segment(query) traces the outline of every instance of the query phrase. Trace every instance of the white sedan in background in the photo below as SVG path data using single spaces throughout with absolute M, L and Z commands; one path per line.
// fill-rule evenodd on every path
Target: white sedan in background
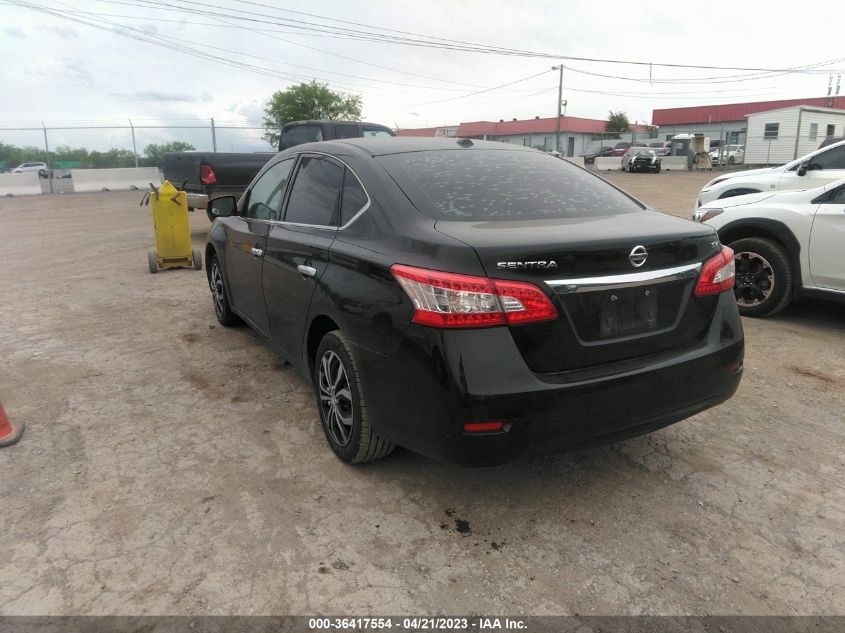
M 715 200 L 703 205 L 694 212 L 692 219 L 713 226 L 718 232 L 720 241 L 735 251 L 735 295 L 740 312 L 746 316 L 767 316 L 783 310 L 794 297 L 810 295 L 845 301 L 845 178 L 812 189 L 750 194 Z
M 724 163 L 726 159 L 728 165 L 739 164 L 744 162 L 744 145 L 728 145 L 726 150 L 722 151 L 721 160 L 720 159 L 720 148 L 716 148 L 714 151 L 710 152 L 711 161 L 713 165 L 718 165 Z
M 845 177 L 845 140 L 815 151 L 787 164 L 777 167 L 742 171 L 724 174 L 707 183 L 700 192 L 696 204 L 696 208 L 714 201 L 735 196 L 761 192 L 772 192 L 784 190 L 810 189 Z

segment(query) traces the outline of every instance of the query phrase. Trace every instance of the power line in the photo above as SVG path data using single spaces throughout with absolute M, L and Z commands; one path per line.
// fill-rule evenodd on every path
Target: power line
M 389 32 L 408 33 L 414 37 L 399 37 L 373 31 L 350 29 L 294 19 L 277 17 L 269 14 L 243 10 L 238 14 L 220 14 L 208 10 L 208 8 L 228 10 L 228 7 L 190 0 L 172 0 L 181 4 L 177 5 L 151 0 L 140 0 L 147 5 L 203 15 L 215 15 L 234 19 L 288 26 L 306 31 L 312 31 L 335 34 L 339 36 L 348 35 L 379 42 L 493 54 L 538 57 L 550 59 L 653 67 L 735 71 L 759 73 L 815 73 L 840 72 L 836 70 L 820 70 L 809 65 L 802 67 L 780 68 L 759 68 L 677 63 L 574 56 L 557 53 L 548 53 L 518 49 L 513 49 L 394 30 L 368 25 L 367 28 Z M 261 20 L 245 16 L 257 16 L 263 18 L 270 18 L 275 21 Z M 322 19 L 345 22 L 324 16 L 317 16 Z M 201 10 L 185 5 L 198 5 L 205 8 Z M 268 7 L 254 2 L 245 2 L 249 4 Z M 276 10 L 293 11 L 271 7 Z M 107 2 L 115 0 L 99 0 Z

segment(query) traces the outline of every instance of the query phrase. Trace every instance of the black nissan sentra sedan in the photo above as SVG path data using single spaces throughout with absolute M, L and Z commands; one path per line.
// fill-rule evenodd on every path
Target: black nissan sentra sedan
M 724 401 L 736 391 L 743 368 L 743 333 L 733 293 L 734 256 L 710 227 L 656 212 L 586 170 L 540 152 L 501 143 L 452 139 L 368 138 L 303 144 L 278 154 L 263 168 L 239 201 L 227 196 L 210 201 L 214 221 L 206 247 L 207 269 L 217 318 L 224 326 L 246 321 L 310 379 L 327 441 L 340 459 L 355 464 L 385 457 L 398 445 L 440 460 L 467 465 L 487 465 L 615 441 L 662 428 Z

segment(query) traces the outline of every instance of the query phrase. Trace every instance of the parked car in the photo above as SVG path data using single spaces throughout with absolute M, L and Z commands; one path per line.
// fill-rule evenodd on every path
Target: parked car
M 254 153 L 183 151 L 165 153 L 163 170 L 165 179 L 189 193 L 188 203 L 190 208 L 205 208 L 210 220 L 214 221 L 203 200 L 189 194 L 198 194 L 202 196 L 211 196 L 229 193 L 239 195 L 243 192 L 263 166 L 274 156 L 276 152 Z
M 37 172 L 40 177 L 47 178 L 49 173 L 49 169 L 47 164 L 43 162 L 24 162 L 12 170 L 13 173 L 20 173 Z
M 741 380 L 744 336 L 733 294 L 733 253 L 718 242 L 714 229 L 651 210 L 587 170 L 533 149 L 468 139 L 368 138 L 317 143 L 289 148 L 268 163 L 238 202 L 232 195 L 210 201 L 215 220 L 205 249 L 214 309 L 219 322 L 228 327 L 242 319 L 267 339 L 312 382 L 322 426 L 331 449 L 345 462 L 358 463 L 385 457 L 397 444 L 440 460 L 468 465 L 494 464 L 634 436 L 671 424 L 729 398 Z
M 594 164 L 596 157 L 607 157 L 611 155 L 613 151 L 613 147 L 609 146 L 595 146 L 588 148 L 584 155 L 584 164 Z
M 649 144 L 649 148 L 654 149 L 656 156 L 665 156 L 669 154 L 671 147 L 671 142 L 655 142 Z
M 614 147 L 610 155 L 615 157 L 619 157 L 623 156 L 628 149 L 632 147 L 647 147 L 645 143 L 639 142 L 632 143 L 628 142 L 618 142 Z
M 716 200 L 745 194 L 783 190 L 810 189 L 845 177 L 845 140 L 818 150 L 782 166 L 736 172 L 721 175 L 707 183 L 699 193 L 696 203 L 697 208 Z
M 818 149 L 821 149 L 828 146 L 845 140 L 845 136 L 828 136 L 821 142 Z
M 657 155 L 655 151 L 650 148 L 644 147 L 631 147 L 625 153 L 622 158 L 621 165 L 621 170 L 626 171 L 630 173 L 642 171 L 648 171 L 656 173 L 660 173 L 661 169 L 661 160 Z
M 747 316 L 768 316 L 783 310 L 793 298 L 806 295 L 818 296 L 845 301 L 845 209 L 845 178 L 806 190 L 756 193 L 711 201 L 694 212 L 693 219 L 717 228 L 720 240 L 734 251 L 736 274 L 734 293 L 740 312 Z
M 207 197 L 229 193 L 239 196 L 259 171 L 276 154 L 272 152 L 239 153 L 186 151 L 166 153 L 164 157 L 164 177 L 178 187 L 184 183 L 184 190 L 188 192 L 189 208 L 205 208 L 210 220 L 214 221 L 207 208 Z M 332 139 L 363 137 L 391 137 L 395 135 L 389 128 L 375 123 L 348 121 L 326 121 L 310 120 L 291 122 L 282 127 L 279 144 L 279 151 L 301 144 Z
M 303 143 L 348 138 L 389 137 L 396 135 L 389 127 L 374 123 L 351 121 L 326 121 L 311 120 L 287 123 L 282 129 L 279 144 L 279 152 Z
M 727 162 L 728 165 L 738 164 L 744 162 L 744 145 L 728 145 L 724 151 L 718 148 L 710 152 L 711 161 L 714 166 L 718 166 Z

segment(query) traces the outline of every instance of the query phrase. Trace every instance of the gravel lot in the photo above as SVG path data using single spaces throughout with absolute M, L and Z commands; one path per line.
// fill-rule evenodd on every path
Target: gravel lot
M 737 395 L 726 404 L 656 433 L 612 446 L 490 469 L 468 470 L 446 466 L 404 451 L 366 467 L 347 467 L 335 459 L 322 437 L 311 392 L 302 380 L 247 328 L 225 330 L 216 324 L 204 272 L 185 270 L 148 274 L 145 252 L 153 237 L 147 208 L 138 208 L 139 192 L 0 198 L 0 395 L 12 420 L 28 425 L 20 444 L 0 451 L 0 614 L 448 614 L 845 614 L 845 428 L 845 309 L 835 304 L 801 301 L 776 318 L 746 322 L 746 374 Z M 606 177 L 662 210 L 688 216 L 697 190 L 710 174 L 611 174 Z M 191 215 L 194 242 L 201 246 L 209 225 L 203 212 Z

